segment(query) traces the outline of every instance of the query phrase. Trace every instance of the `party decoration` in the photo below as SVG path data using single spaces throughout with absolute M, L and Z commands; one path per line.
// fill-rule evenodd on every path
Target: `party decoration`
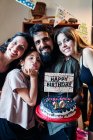
M 75 23 L 79 21 L 70 13 L 66 10 L 60 5 L 58 5 L 56 11 L 55 18 L 54 27 L 58 25 L 60 22 L 69 23 Z
M 34 0 L 15 0 L 18 2 L 21 4 L 22 4 L 27 7 L 33 10 L 34 10 L 35 6 L 36 6 L 36 2 L 38 1 Z
M 44 79 L 44 92 L 65 92 L 63 93 L 73 92 L 73 88 L 74 74 L 60 73 L 47 73 L 46 71 Z
M 65 19 L 65 13 L 61 6 L 58 6 L 56 12 L 55 18 L 54 27 L 60 23 L 61 21 Z
M 77 30 L 80 36 L 87 42 L 88 42 L 88 31 L 86 23 L 81 23 L 78 28 Z

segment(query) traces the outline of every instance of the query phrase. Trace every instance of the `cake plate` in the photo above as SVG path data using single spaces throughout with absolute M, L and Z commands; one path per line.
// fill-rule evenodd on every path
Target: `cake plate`
M 77 120 L 80 116 L 81 112 L 79 108 L 77 106 L 76 111 L 76 112 L 72 117 L 66 118 L 51 118 L 43 114 L 41 110 L 39 105 L 37 106 L 35 111 L 36 111 L 37 116 L 44 120 L 48 122 L 53 122 L 60 123 L 69 122 Z

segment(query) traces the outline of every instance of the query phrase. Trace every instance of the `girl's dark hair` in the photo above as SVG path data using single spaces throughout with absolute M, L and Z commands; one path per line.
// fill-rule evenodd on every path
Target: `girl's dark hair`
M 33 40 L 30 35 L 29 33 L 19 32 L 17 32 L 14 36 L 10 38 L 0 46 L 0 51 L 5 52 L 9 43 L 15 38 L 15 37 L 20 36 L 24 38 L 25 38 L 26 42 L 27 40 L 28 46 L 28 47 L 26 51 L 25 50 L 25 54 L 31 47 L 32 46 L 34 46 Z
M 20 36 L 24 38 L 25 38 L 26 42 L 27 40 L 28 46 L 24 53 L 21 57 L 21 58 L 18 59 L 13 61 L 14 62 L 10 63 L 10 68 L 14 68 L 16 65 L 19 69 L 19 64 L 18 66 L 20 59 L 21 59 L 25 57 L 28 53 L 29 52 L 31 52 L 31 49 L 35 47 L 34 46 L 33 40 L 29 33 L 19 32 L 17 32 L 14 36 L 10 38 L 5 42 L 3 42 L 5 43 L 0 46 L 0 51 L 4 53 L 6 50 L 8 45 L 15 37 Z
M 64 27 L 60 29 L 55 33 L 54 39 L 57 43 L 57 36 L 61 33 L 65 34 L 67 38 L 68 38 L 78 43 L 79 46 L 77 47 L 84 48 L 89 45 L 86 41 L 85 43 L 85 41 L 79 34 L 75 28 L 68 26 L 69 27 Z
M 28 52 L 24 54 L 21 58 L 21 60 L 23 60 L 30 54 L 35 51 L 38 52 L 36 49 L 37 48 L 32 47 L 31 49 L 27 51 Z
M 83 48 L 90 46 L 89 45 L 89 44 L 84 41 L 84 40 L 79 34 L 75 28 L 71 27 L 67 26 L 69 27 L 64 27 L 58 30 L 55 34 L 54 39 L 56 44 L 58 45 L 57 42 L 57 36 L 61 33 L 62 33 L 68 38 L 72 40 L 78 44 L 75 46 L 76 53 L 80 52 L 81 53 Z
M 36 49 L 36 48 L 33 47 L 29 50 L 31 51 L 29 51 L 24 55 L 23 56 L 20 60 L 18 64 L 18 68 L 21 68 L 21 64 L 20 66 L 21 61 L 25 60 L 25 59 L 27 56 L 35 51 L 38 52 Z
M 60 29 L 57 30 L 54 36 L 54 39 L 57 44 L 57 37 L 60 33 L 64 33 L 66 36 L 67 37 L 72 40 L 74 41 L 75 39 L 72 33 L 72 31 L 76 30 L 72 27 L 71 27 L 67 26 L 69 27 L 64 27 Z

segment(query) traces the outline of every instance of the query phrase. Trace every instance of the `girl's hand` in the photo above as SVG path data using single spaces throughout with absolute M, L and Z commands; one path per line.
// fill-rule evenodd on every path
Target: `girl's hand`
M 33 69 L 29 71 L 29 76 L 33 77 L 37 77 L 38 75 L 38 70 L 35 70 Z
M 29 70 L 25 69 L 25 73 L 30 76 L 33 77 L 37 77 L 38 75 L 38 70 L 32 69 L 27 69 Z

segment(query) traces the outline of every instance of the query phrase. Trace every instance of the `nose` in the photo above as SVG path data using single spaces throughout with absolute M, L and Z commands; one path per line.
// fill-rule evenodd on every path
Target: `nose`
M 13 47 L 13 51 L 16 52 L 18 51 L 18 45 L 16 45 Z
M 18 53 L 18 50 L 15 48 L 13 48 L 12 51 L 15 55 L 16 54 Z
M 63 42 L 61 46 L 63 48 L 65 48 L 67 46 L 65 42 Z
M 44 41 L 42 40 L 41 39 L 40 46 L 43 47 L 46 45 Z
M 35 57 L 33 60 L 33 63 L 36 63 L 37 61 L 37 59 Z

